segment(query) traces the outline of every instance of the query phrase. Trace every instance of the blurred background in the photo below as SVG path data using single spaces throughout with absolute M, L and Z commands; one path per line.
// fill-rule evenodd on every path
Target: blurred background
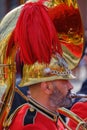
M 14 8 L 20 4 L 20 1 L 18 0 L 0 0 L 0 21 L 4 16 L 4 15 L 10 11 L 10 10 Z
M 80 91 L 78 90 L 82 87 L 82 83 L 87 79 L 87 14 L 86 16 L 87 12 L 87 0 L 77 0 L 77 2 L 78 2 L 81 13 L 83 23 L 84 33 L 84 39 L 85 47 L 84 45 L 85 49 L 84 50 L 82 59 L 81 59 L 80 63 L 74 71 L 75 76 L 76 74 L 77 79 L 72 81 L 71 81 L 74 86 L 74 87 L 73 91 L 75 92 Z M 18 6 L 24 1 L 22 0 L 0 0 L 0 22 L 3 18 L 9 11 Z

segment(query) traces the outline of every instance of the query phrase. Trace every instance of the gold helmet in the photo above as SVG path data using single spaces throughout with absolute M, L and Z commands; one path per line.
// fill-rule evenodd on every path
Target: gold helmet
M 45 81 L 50 81 L 60 79 L 72 79 L 76 77 L 72 74 L 71 70 L 69 70 L 67 62 L 57 53 L 58 54 L 53 55 L 50 61 L 51 62 L 47 64 L 45 63 L 41 63 L 35 62 L 34 64 L 30 65 L 24 65 L 23 70 L 23 76 L 22 80 L 20 84 L 20 86 L 32 85 L 33 84 L 39 83 Z

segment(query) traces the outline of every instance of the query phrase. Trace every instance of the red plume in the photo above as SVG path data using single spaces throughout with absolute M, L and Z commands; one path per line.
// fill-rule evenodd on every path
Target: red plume
M 56 31 L 52 22 L 49 16 L 48 15 L 48 11 L 46 7 L 39 2 L 34 2 L 36 3 L 29 3 L 25 4 L 18 19 L 15 30 L 15 43 L 19 45 L 20 51 L 20 55 L 21 59 L 24 63 L 25 64 L 32 64 L 37 61 L 39 62 L 43 62 L 48 63 L 50 62 L 51 55 L 56 52 L 57 52 L 61 54 L 62 52 L 61 47 L 59 43 Z

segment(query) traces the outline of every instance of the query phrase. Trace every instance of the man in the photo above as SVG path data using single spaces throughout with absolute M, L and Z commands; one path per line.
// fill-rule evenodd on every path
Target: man
M 32 130 L 36 129 L 35 130 L 55 129 L 53 130 L 60 128 L 58 129 L 63 130 L 64 128 L 62 124 L 58 120 L 59 113 L 57 111 L 58 108 L 64 106 L 69 106 L 71 104 L 71 100 L 69 98 L 69 92 L 72 88 L 71 84 L 67 81 L 65 79 L 62 83 L 61 80 L 56 80 L 54 81 L 44 82 L 30 86 L 29 88 L 30 88 L 31 95 L 30 99 L 29 104 L 24 105 L 20 110 L 21 111 L 17 113 L 16 118 L 13 119 L 13 123 L 11 124 L 10 129 L 13 130 L 16 128 L 17 130 L 19 129 L 23 129 L 28 130 L 28 129 Z M 65 84 L 67 85 L 64 85 Z M 65 91 L 62 91 L 63 90 Z
M 47 7 L 42 4 L 42 2 L 34 2 L 36 3 L 29 2 L 31 3 L 26 3 L 23 7 L 17 21 L 17 23 L 12 33 L 8 43 L 7 52 L 7 60 L 13 53 L 11 55 L 10 51 L 16 52 L 15 51 L 15 50 L 20 52 L 20 57 L 21 61 L 23 64 L 23 74 L 22 79 L 19 85 L 21 87 L 25 86 L 29 86 L 30 94 L 29 99 L 29 103 L 22 106 L 17 109 L 9 119 L 8 121 L 10 121 L 8 126 L 8 129 L 13 130 L 48 130 L 64 130 L 64 126 L 63 125 L 58 118 L 59 117 L 58 108 L 63 107 L 70 107 L 72 103 L 71 96 L 71 89 L 73 88 L 69 80 L 75 78 L 72 74 L 71 70 L 68 68 L 68 64 L 67 63 L 63 58 L 62 56 L 63 54 L 61 46 L 57 36 L 57 33 L 53 24 L 48 14 L 48 10 Z

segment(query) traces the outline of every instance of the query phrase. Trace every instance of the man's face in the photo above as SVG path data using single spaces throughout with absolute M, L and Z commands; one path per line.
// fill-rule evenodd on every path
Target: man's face
M 56 106 L 57 108 L 62 107 L 70 107 L 72 105 L 72 101 L 70 97 L 71 91 L 72 87 L 73 88 L 69 81 L 65 80 L 55 80 L 57 81 L 53 81 L 52 84 L 54 89 L 50 97 L 50 102 L 52 106 Z

